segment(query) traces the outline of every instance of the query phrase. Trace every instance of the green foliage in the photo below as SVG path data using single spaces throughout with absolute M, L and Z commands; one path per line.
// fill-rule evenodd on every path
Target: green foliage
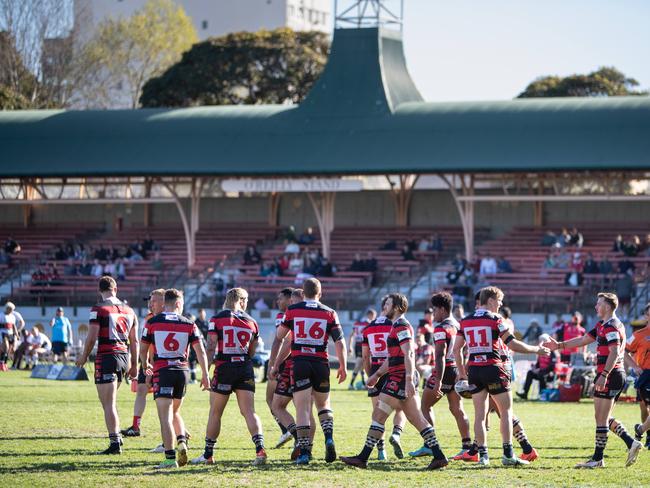
M 19 110 L 35 108 L 33 105 L 25 96 L 9 87 L 4 85 L 0 85 L 0 110 Z
M 562 97 L 584 97 L 613 96 L 646 95 L 647 92 L 634 90 L 639 86 L 638 81 L 625 75 L 613 67 L 601 67 L 600 69 L 586 75 L 577 74 L 565 77 L 551 76 L 540 77 L 529 84 L 523 92 L 519 94 L 516 98 Z
M 497 415 L 491 415 L 488 437 L 492 465 L 487 469 L 457 461 L 441 472 L 426 472 L 427 458 L 396 460 L 387 444 L 388 462 L 378 462 L 373 454 L 368 471 L 345 467 L 341 462 L 325 464 L 322 432 L 318 427 L 315 439 L 314 462 L 308 467 L 297 467 L 289 461 L 291 446 L 273 450 L 279 431 L 264 400 L 265 384 L 258 384 L 255 405 L 264 427 L 269 464 L 259 468 L 250 466 L 256 452 L 233 394 L 224 414 L 221 433 L 215 451 L 216 466 L 187 466 L 171 472 L 157 472 L 153 468 L 164 456 L 147 452 L 160 442 L 160 430 L 154 402 L 149 395 L 142 423 L 142 437 L 124 439 L 124 453 L 120 456 L 96 456 L 95 452 L 105 448 L 108 441 L 101 409 L 93 382 L 63 382 L 29 379 L 26 372 L 1 372 L 0 398 L 4 409 L 14 419 L 3 425 L 0 464 L 0 487 L 23 487 L 99 486 L 103 487 L 226 486 L 305 487 L 384 487 L 465 486 L 469 487 L 552 486 L 647 486 L 650 482 L 650 452 L 644 449 L 636 465 L 624 469 L 626 452 L 624 443 L 611 432 L 605 455 L 606 468 L 598 470 L 575 470 L 572 465 L 592 455 L 595 429 L 592 402 L 567 403 L 515 402 L 514 410 L 525 426 L 527 435 L 542 457 L 530 466 L 513 469 L 500 466 L 501 445 Z M 370 402 L 364 391 L 348 391 L 343 384 L 332 391 L 336 445 L 339 455 L 355 455 L 363 445 L 370 421 Z M 190 384 L 181 412 L 191 434 L 190 457 L 201 455 L 209 405 L 209 394 Z M 435 407 L 437 435 L 446 454 L 454 455 L 461 447 L 455 422 L 444 400 Z M 130 425 L 135 395 L 124 384 L 118 394 L 117 405 L 123 427 Z M 620 402 L 613 413 L 630 430 L 639 417 L 639 405 Z M 406 451 L 421 447 L 422 440 L 414 428 L 407 425 L 401 441 Z M 472 402 L 464 401 L 468 416 L 473 419 Z M 515 442 L 515 453 L 522 452 Z M 387 433 L 393 427 L 389 419 Z
M 144 88 L 141 103 L 143 107 L 183 107 L 201 105 L 242 104 L 273 104 L 298 103 L 304 98 L 321 73 L 326 62 L 329 44 L 327 35 L 319 32 L 295 32 L 287 28 L 268 31 L 233 33 L 222 37 L 212 38 L 197 44 L 183 56 L 181 60 L 160 76 L 149 80 Z
M 137 107 L 143 85 L 149 78 L 157 76 L 180 59 L 182 53 L 191 47 L 198 39 L 191 20 L 184 11 L 171 0 L 149 0 L 142 9 L 125 19 L 108 19 L 100 24 L 94 36 L 85 47 L 83 54 L 84 67 L 95 67 L 87 70 L 89 76 L 85 88 L 85 98 L 90 105 L 103 105 L 110 106 L 114 100 L 116 87 L 121 85 L 127 90 L 131 108 Z
M 33 74 L 25 67 L 21 56 L 16 48 L 14 36 L 7 32 L 0 32 L 0 110 L 14 110 L 34 108 L 39 108 L 39 103 L 32 101 L 33 94 L 37 93 L 38 83 Z

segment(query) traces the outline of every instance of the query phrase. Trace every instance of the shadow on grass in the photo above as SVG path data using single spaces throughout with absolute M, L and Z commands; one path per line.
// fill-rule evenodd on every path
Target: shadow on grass
M 106 461 L 102 462 L 84 461 L 65 462 L 55 463 L 41 462 L 34 464 L 6 467 L 0 467 L 0 474 L 33 473 L 42 473 L 50 471 L 55 472 L 78 471 L 85 471 L 94 472 L 98 470 L 112 470 L 124 472 L 124 469 L 151 466 L 151 462 L 133 461 L 125 462 L 115 459 L 116 462 Z
M 40 440 L 70 440 L 93 439 L 99 439 L 106 438 L 106 435 L 82 436 L 62 436 L 53 434 L 49 436 L 18 436 L 0 437 L 0 441 L 4 441 L 21 440 L 25 441 Z

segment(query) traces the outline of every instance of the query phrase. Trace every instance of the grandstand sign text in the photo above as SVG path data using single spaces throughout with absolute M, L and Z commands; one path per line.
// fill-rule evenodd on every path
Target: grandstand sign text
M 363 183 L 359 180 L 348 180 L 333 178 L 305 178 L 301 179 L 230 179 L 222 181 L 222 188 L 224 192 L 249 192 L 253 193 L 266 192 L 354 192 L 363 190 Z

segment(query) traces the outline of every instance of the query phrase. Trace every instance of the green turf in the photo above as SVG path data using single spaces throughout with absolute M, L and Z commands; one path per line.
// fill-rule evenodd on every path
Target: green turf
M 253 446 L 234 399 L 226 411 L 222 432 L 215 453 L 218 464 L 214 466 L 188 466 L 172 472 L 160 473 L 152 469 L 163 457 L 147 451 L 159 442 L 159 428 L 153 402 L 148 403 L 142 425 L 143 437 L 126 439 L 123 456 L 104 457 L 92 454 L 107 446 L 101 411 L 92 382 L 58 382 L 30 379 L 25 371 L 0 373 L 0 399 L 5 419 L 0 437 L 0 486 L 167 486 L 175 482 L 188 486 L 202 485 L 233 486 L 402 486 L 543 486 L 612 485 L 635 486 L 650 485 L 650 451 L 643 450 L 637 464 L 624 469 L 625 449 L 621 440 L 610 433 L 606 454 L 607 468 L 593 471 L 576 470 L 571 467 L 592 453 L 594 427 L 592 402 L 584 401 L 579 404 L 515 403 L 515 412 L 522 420 L 531 441 L 540 451 L 541 459 L 526 468 L 504 468 L 500 466 L 500 444 L 496 415 L 491 418 L 493 428 L 489 436 L 493 467 L 482 468 L 456 462 L 442 472 L 423 472 L 429 459 L 373 461 L 367 471 L 348 468 L 338 461 L 328 466 L 323 460 L 322 433 L 317 434 L 314 455 L 317 460 L 308 467 L 296 467 L 288 461 L 290 448 L 268 449 L 269 465 L 259 468 L 250 467 L 254 454 Z M 335 438 L 339 454 L 348 455 L 356 454 L 363 444 L 370 418 L 369 402 L 364 393 L 337 388 L 332 395 L 335 418 Z M 208 394 L 192 384 L 182 410 L 189 430 L 194 436 L 190 451 L 191 456 L 201 455 L 208 407 Z M 447 455 L 458 452 L 459 440 L 453 419 L 442 404 L 436 408 L 438 436 Z M 274 445 L 279 433 L 264 403 L 264 385 L 258 385 L 257 409 L 261 416 L 268 446 Z M 130 425 L 134 395 L 127 387 L 119 392 L 119 407 L 123 427 Z M 630 430 L 638 420 L 639 408 L 633 404 L 619 404 L 614 413 Z M 413 428 L 408 425 L 403 436 L 403 446 L 408 450 L 418 448 L 421 440 Z

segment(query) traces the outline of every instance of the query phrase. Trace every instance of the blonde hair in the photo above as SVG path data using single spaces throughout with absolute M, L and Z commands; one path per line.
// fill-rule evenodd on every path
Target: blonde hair
M 248 292 L 243 288 L 232 288 L 227 291 L 224 303 L 222 308 L 232 310 L 236 308 L 235 305 L 242 299 L 248 297 Z

